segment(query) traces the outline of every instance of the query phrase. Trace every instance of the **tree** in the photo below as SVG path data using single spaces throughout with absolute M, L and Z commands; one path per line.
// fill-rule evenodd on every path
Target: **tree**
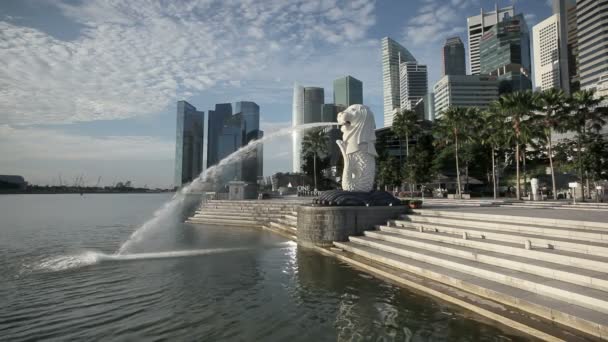
M 471 121 L 470 115 L 471 111 L 467 108 L 451 106 L 442 112 L 440 117 L 436 121 L 436 132 L 440 141 L 441 141 L 447 144 L 454 144 L 454 149 L 457 184 L 457 194 L 460 198 L 462 189 L 461 185 L 459 163 L 459 139 L 464 140 L 467 136 L 467 132 L 468 126 Z
M 570 100 L 571 109 L 569 114 L 566 118 L 565 123 L 569 131 L 577 131 L 577 157 L 578 161 L 579 177 L 582 185 L 584 181 L 583 148 L 583 141 L 587 131 L 593 131 L 598 133 L 606 123 L 608 118 L 608 114 L 605 107 L 597 107 L 605 99 L 602 97 L 596 97 L 594 90 L 579 90 L 573 94 Z
M 434 163 L 435 157 L 435 149 L 433 145 L 433 136 L 430 134 L 421 134 L 418 138 L 411 157 L 405 169 L 406 177 L 414 184 L 418 183 L 422 184 L 430 182 L 435 178 L 436 172 L 436 164 Z
M 480 122 L 481 124 L 478 131 L 479 137 L 479 142 L 484 145 L 490 146 L 491 150 L 491 155 L 492 169 L 491 176 L 493 188 L 493 198 L 497 199 L 496 164 L 495 158 L 497 149 L 505 143 L 505 118 L 501 110 L 494 103 L 489 109 L 482 114 Z
M 538 108 L 537 94 L 530 91 L 519 91 L 507 94 L 500 97 L 493 105 L 505 115 L 506 121 L 510 124 L 509 135 L 512 139 L 515 145 L 516 173 L 516 193 L 517 199 L 521 199 L 521 190 L 520 161 L 522 156 L 520 152 L 521 146 L 526 144 L 533 136 L 533 127 L 532 123 L 535 116 L 534 110 Z
M 541 93 L 539 97 L 539 103 L 545 115 L 538 116 L 538 120 L 542 128 L 543 128 L 544 138 L 547 148 L 547 153 L 549 160 L 552 183 L 553 198 L 557 200 L 557 192 L 554 167 L 553 162 L 552 133 L 553 130 L 560 131 L 564 130 L 560 119 L 563 118 L 566 104 L 566 97 L 563 91 L 555 88 L 552 88 Z
M 327 154 L 328 139 L 325 131 L 323 128 L 311 129 L 303 138 L 302 143 L 302 155 L 312 154 L 313 158 L 313 165 L 314 183 L 315 191 L 317 188 L 317 159 L 322 157 Z
M 398 170 L 398 161 L 394 158 L 390 156 L 379 160 L 378 165 L 377 179 L 377 183 L 383 187 L 393 187 L 399 185 L 400 181 Z
M 414 111 L 410 110 L 404 110 L 397 114 L 394 118 L 392 128 L 391 128 L 400 140 L 405 140 L 406 144 L 406 157 L 409 157 L 409 140 L 414 134 L 418 132 L 420 128 L 419 123 L 418 115 Z

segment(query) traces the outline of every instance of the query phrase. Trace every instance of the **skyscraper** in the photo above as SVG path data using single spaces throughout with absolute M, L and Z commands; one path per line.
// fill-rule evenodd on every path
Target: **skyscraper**
M 563 69 L 568 66 L 564 63 L 560 63 L 560 56 L 567 52 L 560 49 L 560 42 L 564 37 L 560 36 L 559 24 L 560 18 L 559 14 L 554 14 L 533 27 L 533 41 L 534 49 L 533 53 L 534 57 L 535 73 L 534 77 L 535 81 L 535 86 L 542 91 L 552 88 L 564 89 L 562 82 L 561 84 L 562 75 L 567 72 Z
M 347 107 L 353 104 L 363 104 L 363 89 L 361 81 L 349 75 L 344 77 L 334 80 L 333 85 L 333 100 L 334 104 L 343 106 Z
M 531 89 L 530 71 L 531 67 L 530 56 L 530 41 L 528 29 L 522 13 L 515 16 L 507 18 L 499 22 L 483 34 L 480 40 L 479 46 L 480 56 L 480 74 L 496 76 L 499 82 L 499 93 L 505 93 L 518 90 Z
M 424 97 L 428 90 L 427 66 L 418 64 L 417 62 L 402 62 L 400 69 L 400 108 L 405 109 L 412 110 L 418 101 Z
M 490 29 L 497 23 L 505 19 L 513 16 L 514 8 L 513 6 L 498 9 L 496 6 L 494 11 L 488 12 L 484 12 L 482 8 L 479 15 L 467 17 L 468 37 L 469 60 L 470 72 L 471 74 L 475 75 L 480 73 L 480 51 L 479 47 L 481 36 Z
M 292 114 L 292 126 L 294 127 L 298 125 L 322 121 L 322 106 L 324 103 L 324 89 L 317 87 L 303 87 L 296 84 L 294 87 Z M 302 136 L 303 138 L 302 132 L 293 132 L 292 136 L 293 142 L 293 153 L 292 168 L 293 172 L 301 172 L 302 160 L 301 154 Z
M 443 75 L 465 75 L 466 71 L 465 52 L 463 43 L 458 36 L 448 38 L 444 44 L 442 51 L 442 55 Z
M 256 140 L 260 137 L 259 122 L 259 107 L 256 103 L 248 101 L 235 102 L 234 106 L 235 116 L 240 116 L 241 120 L 241 132 L 242 136 L 239 148 L 248 144 L 252 141 Z M 240 180 L 251 183 L 257 183 L 258 177 L 263 175 L 257 173 L 260 167 L 257 163 L 262 162 L 262 156 L 257 155 L 258 151 L 256 148 L 256 151 L 249 154 L 245 157 L 241 163 L 241 168 L 242 168 Z
M 587 89 L 596 88 L 599 81 L 602 76 L 608 73 L 608 25 L 606 25 L 606 18 L 608 18 L 608 0 L 577 0 L 576 8 L 578 39 L 578 61 L 581 89 Z
M 577 18 L 576 1 L 572 0 L 572 3 L 568 4 L 566 12 L 567 22 L 567 51 L 569 78 L 570 82 L 569 83 L 570 92 L 576 92 L 580 87 L 580 79 L 578 71 L 579 68 L 578 63 L 578 41 Z
M 186 101 L 177 101 L 176 146 L 174 176 L 174 183 L 176 187 L 180 187 L 196 178 L 203 170 L 203 152 L 204 130 L 204 112 L 195 110 L 197 109 Z
M 208 123 L 207 146 L 207 167 L 217 164 L 225 155 L 220 155 L 220 138 L 225 123 L 232 115 L 232 105 L 229 103 L 215 104 L 215 110 L 208 110 Z
M 416 62 L 416 60 L 408 50 L 389 37 L 384 37 L 381 42 L 382 56 L 383 83 L 384 111 L 384 127 L 388 127 L 392 126 L 394 114 L 396 109 L 400 108 L 400 74 L 399 70 L 401 62 Z
M 240 101 L 233 104 L 228 103 L 216 104 L 214 110 L 209 110 L 209 124 L 207 146 L 207 155 L 208 167 L 215 165 L 238 149 L 263 136 L 259 128 L 259 107 L 255 102 L 247 101 Z M 263 168 L 263 150 L 260 145 L 255 151 L 248 153 L 242 161 L 237 161 L 225 166 L 218 178 L 217 185 L 221 185 L 228 181 L 239 180 L 254 184 L 256 184 Z

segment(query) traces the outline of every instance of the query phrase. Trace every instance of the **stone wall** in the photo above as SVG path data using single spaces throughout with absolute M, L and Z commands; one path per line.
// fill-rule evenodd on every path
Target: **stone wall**
M 334 241 L 348 241 L 348 236 L 353 235 L 362 235 L 363 231 L 368 230 L 373 230 L 377 224 L 385 224 L 388 220 L 397 218 L 406 212 L 406 206 L 366 207 L 354 206 L 336 207 L 330 206 L 326 207 L 318 206 L 300 206 L 298 209 L 298 219 L 297 230 L 298 244 L 307 247 L 317 246 L 324 247 L 330 247 Z

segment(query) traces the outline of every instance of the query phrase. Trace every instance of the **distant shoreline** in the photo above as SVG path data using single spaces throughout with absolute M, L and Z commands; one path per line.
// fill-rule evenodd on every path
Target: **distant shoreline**
M 150 194 L 169 193 L 173 193 L 173 190 L 163 190 L 155 191 L 157 190 L 139 191 L 78 191 L 29 191 L 0 191 L 0 195 L 15 195 L 38 194 L 46 194 L 50 195 L 59 194 L 76 194 L 74 195 L 83 194 L 144 194 Z

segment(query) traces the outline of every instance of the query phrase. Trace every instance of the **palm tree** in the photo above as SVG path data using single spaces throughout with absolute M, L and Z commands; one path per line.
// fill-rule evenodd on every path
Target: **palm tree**
M 455 157 L 457 185 L 457 194 L 460 199 L 461 197 L 461 185 L 459 163 L 459 139 L 462 140 L 466 137 L 467 129 L 471 121 L 470 116 L 471 111 L 467 108 L 450 106 L 446 110 L 442 112 L 440 117 L 436 121 L 436 129 L 440 139 L 444 140 L 447 143 L 453 143 L 455 148 Z
M 415 134 L 419 132 L 420 128 L 418 116 L 414 111 L 405 109 L 395 115 L 391 129 L 395 134 L 399 138 L 400 148 L 401 149 L 402 140 L 405 140 L 406 146 L 406 163 L 409 162 L 409 139 Z M 402 160 L 400 160 L 400 167 L 405 171 Z M 411 184 L 410 185 L 410 192 L 412 191 Z
M 583 144 L 583 140 L 588 130 L 598 133 L 606 123 L 608 119 L 608 114 L 605 108 L 597 106 L 604 100 L 604 97 L 595 97 L 595 90 L 579 90 L 572 95 L 571 102 L 572 110 L 566 122 L 570 129 L 577 132 L 577 155 L 579 170 L 579 175 L 582 185 L 584 181 L 583 158 L 582 154 Z
M 400 140 L 405 140 L 406 144 L 406 157 L 409 157 L 409 138 L 414 134 L 418 132 L 420 128 L 419 123 L 418 115 L 414 111 L 406 109 L 402 111 L 395 115 L 393 122 L 392 128 L 391 128 Z
M 561 89 L 552 88 L 541 93 L 539 97 L 539 103 L 542 108 L 544 115 L 538 117 L 540 123 L 543 129 L 544 135 L 547 145 L 551 176 L 552 180 L 552 186 L 553 198 L 557 200 L 557 193 L 555 175 L 553 162 L 552 133 L 553 130 L 561 131 L 561 127 L 562 127 L 560 118 L 563 117 L 564 110 L 566 103 L 566 98 L 565 94 Z
M 521 188 L 520 165 L 521 154 L 520 149 L 521 145 L 525 145 L 532 137 L 533 128 L 530 124 L 535 115 L 534 111 L 537 107 L 537 94 L 530 91 L 518 91 L 501 96 L 494 105 L 505 114 L 507 122 L 510 122 L 512 137 L 515 144 L 516 174 L 517 183 L 516 192 L 517 199 L 521 199 Z
M 504 143 L 505 123 L 505 118 L 499 108 L 492 104 L 489 109 L 481 114 L 482 120 L 479 121 L 481 125 L 480 126 L 478 132 L 481 144 L 491 146 L 492 175 L 493 193 L 493 198 L 497 199 L 496 164 L 495 160 L 496 154 L 496 150 Z
M 311 129 L 303 138 L 302 143 L 302 155 L 313 154 L 313 165 L 314 183 L 315 191 L 317 188 L 317 157 L 323 156 L 327 153 L 328 139 L 326 132 L 323 128 Z

